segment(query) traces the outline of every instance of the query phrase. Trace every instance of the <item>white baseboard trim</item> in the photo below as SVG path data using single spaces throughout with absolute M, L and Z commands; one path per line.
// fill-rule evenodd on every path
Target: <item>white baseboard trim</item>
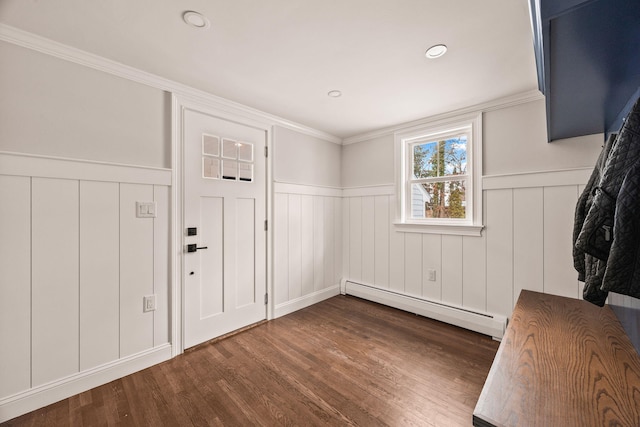
M 340 294 L 340 285 L 338 284 L 322 290 L 320 290 L 315 292 L 275 306 L 274 314 L 274 318 L 278 318 L 315 304 L 332 297 Z
M 107 383 L 167 360 L 171 358 L 171 344 L 164 345 L 148 350 L 58 380 L 0 399 L 0 422 L 3 422 L 90 389 Z
M 478 312 L 457 306 L 418 298 L 346 280 L 346 294 L 354 296 L 416 314 L 484 334 L 499 340 L 503 337 L 508 319 L 504 316 Z

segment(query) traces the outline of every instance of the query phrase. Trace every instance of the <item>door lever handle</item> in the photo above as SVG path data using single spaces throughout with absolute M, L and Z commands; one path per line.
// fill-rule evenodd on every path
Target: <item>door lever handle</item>
M 207 249 L 209 248 L 205 246 L 203 247 L 197 247 L 197 244 L 188 244 L 187 247 L 187 253 L 190 253 L 198 251 L 197 250 Z

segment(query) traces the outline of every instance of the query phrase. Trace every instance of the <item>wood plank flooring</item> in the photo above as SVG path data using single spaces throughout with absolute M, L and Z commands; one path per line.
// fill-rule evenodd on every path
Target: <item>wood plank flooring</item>
M 472 421 L 472 413 L 498 346 L 491 338 L 418 316 L 352 297 L 338 296 L 315 305 L 216 342 L 204 344 L 176 358 L 9 421 L 6 426 L 91 426 L 95 425 L 182 426 L 224 425 L 229 426 L 349 426 L 470 426 Z

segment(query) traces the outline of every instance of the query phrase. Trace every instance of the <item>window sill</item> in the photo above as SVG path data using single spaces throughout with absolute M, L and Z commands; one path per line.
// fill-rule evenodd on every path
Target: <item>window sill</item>
M 482 235 L 483 225 L 458 225 L 436 224 L 408 223 L 393 223 L 397 231 L 411 233 L 436 234 L 449 235 L 472 236 L 479 237 Z

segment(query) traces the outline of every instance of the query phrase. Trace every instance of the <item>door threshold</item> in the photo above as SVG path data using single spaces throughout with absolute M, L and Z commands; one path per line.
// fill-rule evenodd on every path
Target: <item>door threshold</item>
M 269 321 L 265 319 L 230 332 L 201 343 L 191 347 L 184 350 L 185 353 L 193 351 L 212 344 L 216 343 L 225 339 L 254 328 L 264 324 Z

